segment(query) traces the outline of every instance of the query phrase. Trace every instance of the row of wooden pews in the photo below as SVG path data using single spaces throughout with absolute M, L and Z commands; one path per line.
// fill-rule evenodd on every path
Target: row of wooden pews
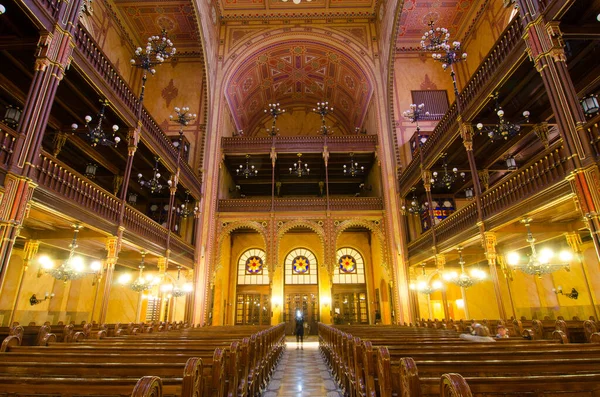
M 90 325 L 87 337 L 61 341 L 54 337 L 42 344 L 25 346 L 20 343 L 3 343 L 4 351 L 0 353 L 0 395 L 55 396 L 140 396 L 223 397 L 228 396 L 251 397 L 258 396 L 267 383 L 284 346 L 284 325 L 269 327 L 250 326 L 187 328 L 181 324 L 129 324 L 125 326 L 115 324 L 100 327 L 96 330 Z M 40 328 L 52 328 L 46 324 Z M 9 335 L 12 341 L 17 335 Z
M 320 348 L 338 380 L 348 396 L 388 397 L 393 396 L 414 397 L 447 396 L 465 397 L 474 395 L 495 396 L 540 396 L 582 397 L 600 396 L 600 346 L 592 344 L 561 343 L 565 340 L 526 340 L 522 338 L 499 339 L 492 342 L 476 343 L 461 339 L 455 329 L 420 327 L 376 326 L 331 326 L 319 324 Z

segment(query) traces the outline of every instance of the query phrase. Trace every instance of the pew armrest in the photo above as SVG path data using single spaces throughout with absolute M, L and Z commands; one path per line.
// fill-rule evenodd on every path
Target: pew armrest
M 197 357 L 192 357 L 187 360 L 184 370 L 183 375 L 182 389 L 181 396 L 194 396 L 203 394 L 203 363 L 201 358 Z
M 453 373 L 450 373 L 442 375 L 440 383 L 440 397 L 472 397 L 471 391 L 466 381 L 460 374 Z
M 400 388 L 401 386 L 400 395 L 402 396 L 421 397 L 421 389 L 417 366 L 414 360 L 410 357 L 404 357 L 400 359 Z
M 567 344 L 570 342 L 569 341 L 566 334 L 562 331 L 560 330 L 556 330 L 552 332 L 552 338 L 555 340 L 560 340 L 562 344 Z
M 143 376 L 137 383 L 130 397 L 162 397 L 162 382 L 160 378 L 155 376 Z
M 1 346 L 0 347 L 0 352 L 6 352 L 10 346 L 20 346 L 21 344 L 21 338 L 18 336 L 12 335 L 10 335 L 4 339 Z
M 590 336 L 590 343 L 600 343 L 600 333 L 596 332 L 597 333 L 592 333 Z

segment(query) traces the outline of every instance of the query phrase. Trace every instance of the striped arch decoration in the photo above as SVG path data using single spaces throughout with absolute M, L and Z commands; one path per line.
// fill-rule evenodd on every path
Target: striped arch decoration
M 279 245 L 282 237 L 289 231 L 294 228 L 299 227 L 303 227 L 307 228 L 311 230 L 317 234 L 321 242 L 321 253 L 325 259 L 325 232 L 322 226 L 318 223 L 313 221 L 307 220 L 294 220 L 284 223 L 279 221 L 279 228 L 276 235 L 276 241 L 273 248 L 274 251 L 273 256 L 274 260 L 273 263 L 274 265 L 271 271 L 274 272 L 274 268 L 279 262 Z
M 339 223 L 336 228 L 335 237 L 335 244 L 332 245 L 331 249 L 334 250 L 337 245 L 340 235 L 348 228 L 357 226 L 366 228 L 367 229 L 374 233 L 380 243 L 380 252 L 382 260 L 381 265 L 390 276 L 388 252 L 383 227 L 383 223 L 380 221 L 371 221 L 363 219 L 350 219 Z M 337 266 L 337 262 L 333 264 Z
M 263 244 L 265 248 L 265 255 L 266 261 L 263 266 L 268 269 L 271 262 L 270 261 L 267 239 L 267 230 L 263 223 L 252 221 L 238 221 L 234 222 L 221 224 L 221 229 L 218 234 L 218 241 L 216 247 L 217 250 L 214 264 L 211 268 L 211 279 L 213 280 L 219 270 L 223 267 L 221 254 L 223 241 L 225 237 L 229 235 L 235 230 L 243 228 L 247 228 L 255 230 L 262 238 Z

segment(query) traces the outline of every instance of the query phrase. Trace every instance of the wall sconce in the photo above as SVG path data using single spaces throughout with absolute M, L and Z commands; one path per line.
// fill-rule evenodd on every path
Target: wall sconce
M 271 302 L 274 307 L 277 308 L 283 303 L 282 301 L 282 297 L 278 296 L 274 296 L 271 298 Z
M 594 94 L 583 97 L 581 100 L 581 104 L 584 112 L 586 116 L 592 116 L 597 113 L 600 109 L 600 108 L 597 95 Z
M 95 178 L 98 167 L 98 165 L 94 163 L 88 163 L 86 167 L 85 174 L 85 176 L 89 178 L 89 179 L 93 179 Z
M 2 122 L 15 129 L 17 128 L 22 114 L 22 109 L 17 106 L 8 105 L 6 108 L 5 114 Z M 0 16 L 5 12 L 2 11 L 3 7 L 0 3 Z
M 465 191 L 465 196 L 467 200 L 471 200 L 473 199 L 474 193 L 472 188 L 466 188 Z
M 45 299 L 37 299 L 36 294 L 32 294 L 32 295 L 29 300 L 31 306 L 36 305 L 45 301 L 53 298 L 56 295 L 53 293 L 49 294 L 51 293 L 46 292 L 44 298 Z
M 509 171 L 514 171 L 518 169 L 518 167 L 515 159 L 511 154 L 506 160 L 506 164 L 508 168 Z
M 578 299 L 578 295 L 579 295 L 578 291 L 573 287 L 570 293 L 564 293 L 561 285 L 556 288 L 553 288 L 553 293 L 554 291 L 557 295 L 560 294 L 561 294 L 571 299 L 575 299 L 574 300 Z
M 325 308 L 326 308 L 330 307 L 331 303 L 331 297 L 329 296 L 325 296 L 321 298 L 321 302 Z
M 136 193 L 129 193 L 128 196 L 128 203 L 131 205 L 136 205 L 138 196 Z

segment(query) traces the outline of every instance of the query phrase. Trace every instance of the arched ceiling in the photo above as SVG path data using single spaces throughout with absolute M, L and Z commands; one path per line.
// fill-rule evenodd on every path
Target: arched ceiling
M 378 0 L 301 0 L 299 4 L 296 4 L 291 0 L 219 0 L 220 11 L 223 18 L 227 20 L 265 18 L 280 18 L 299 17 L 303 18 L 342 17 L 372 17 Z
M 271 123 L 265 117 L 264 111 L 269 103 L 278 102 L 283 109 L 293 109 L 296 114 L 308 114 L 317 102 L 326 100 L 336 109 L 331 116 L 331 122 L 343 126 L 344 131 L 353 131 L 356 126 L 361 126 L 373 90 L 373 86 L 366 74 L 351 57 L 340 50 L 323 44 L 304 41 L 285 41 L 259 51 L 247 57 L 233 73 L 225 89 L 225 95 L 237 127 L 251 134 L 264 127 L 265 122 Z M 289 115 L 282 115 L 278 121 Z M 304 107 L 305 112 L 300 111 Z

